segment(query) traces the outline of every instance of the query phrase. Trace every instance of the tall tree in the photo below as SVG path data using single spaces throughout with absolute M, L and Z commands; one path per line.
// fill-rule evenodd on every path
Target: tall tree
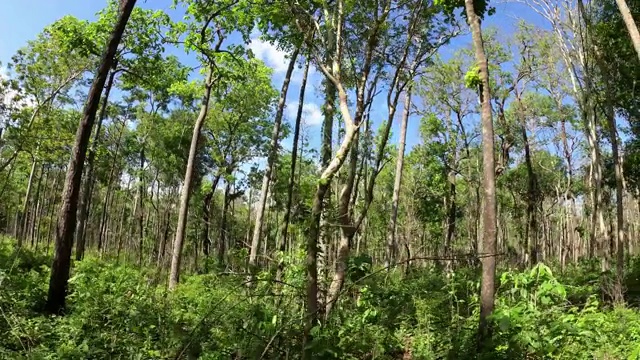
M 496 205 L 495 161 L 494 146 L 494 134 L 491 104 L 491 95 L 489 79 L 489 70 L 488 61 L 485 53 L 481 27 L 480 12 L 475 8 L 473 0 L 464 0 L 467 20 L 471 29 L 475 54 L 478 80 L 477 84 L 481 105 L 483 177 L 484 197 L 483 222 L 483 245 L 481 253 L 482 271 L 480 302 L 479 345 L 482 348 L 491 335 L 489 317 L 493 311 L 495 299 L 496 245 L 497 238 Z
M 405 148 L 406 142 L 408 121 L 411 110 L 411 88 L 410 86 L 405 95 L 404 106 L 401 119 L 398 152 L 396 162 L 395 174 L 391 205 L 391 211 L 389 223 L 387 231 L 387 251 L 385 263 L 388 268 L 395 258 L 395 254 L 397 250 L 397 225 L 398 209 L 400 198 L 400 193 L 404 163 Z
M 54 257 L 52 265 L 46 306 L 47 312 L 58 313 L 64 310 L 70 269 L 71 253 L 76 222 L 76 215 L 83 168 L 90 136 L 103 89 L 115 55 L 130 16 L 137 0 L 122 0 L 120 4 L 120 10 L 118 19 L 113 29 L 90 89 L 81 120 L 79 124 L 71 157 L 67 170 L 63 194 L 63 201 L 60 210 L 56 237 Z
M 187 51 L 195 51 L 204 68 L 205 76 L 203 94 L 198 115 L 193 129 L 190 148 L 181 193 L 178 211 L 178 218 L 172 252 L 171 269 L 169 275 L 169 289 L 174 289 L 177 285 L 179 280 L 182 252 L 187 224 L 188 209 L 196 158 L 198 151 L 198 144 L 209 109 L 210 101 L 215 82 L 219 81 L 225 75 L 217 68 L 218 58 L 222 56 L 236 56 L 230 51 L 221 47 L 230 29 L 238 29 L 242 24 L 238 19 L 232 16 L 239 14 L 235 8 L 238 2 L 233 0 L 214 4 L 204 3 L 198 1 L 186 0 L 188 23 L 181 23 L 176 26 L 175 41 L 183 43 Z M 181 33 L 186 33 L 184 40 L 180 40 Z
M 258 250 L 260 245 L 260 240 L 262 235 L 263 221 L 269 190 L 269 185 L 272 181 L 272 176 L 273 168 L 275 164 L 278 151 L 278 144 L 281 131 L 281 125 L 285 107 L 287 94 L 291 78 L 297 59 L 300 50 L 297 47 L 290 56 L 289 62 L 278 101 L 273 130 L 267 160 L 266 168 L 264 172 L 256 216 L 255 225 L 250 248 L 249 261 L 250 273 L 255 271 Z

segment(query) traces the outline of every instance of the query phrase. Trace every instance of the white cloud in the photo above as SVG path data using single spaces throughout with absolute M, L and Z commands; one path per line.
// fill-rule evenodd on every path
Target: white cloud
M 287 71 L 289 60 L 287 57 L 287 53 L 279 49 L 274 45 L 268 42 L 263 41 L 256 36 L 254 36 L 248 46 L 256 57 L 264 62 L 274 70 L 274 73 L 283 73 Z
M 321 109 L 317 104 L 313 103 L 305 103 L 303 106 L 302 116 L 302 120 L 305 125 L 312 126 L 316 126 L 321 124 L 323 120 L 323 115 Z M 289 104 L 288 104 L 286 109 L 288 117 L 293 121 L 297 114 L 298 102 L 294 102 Z

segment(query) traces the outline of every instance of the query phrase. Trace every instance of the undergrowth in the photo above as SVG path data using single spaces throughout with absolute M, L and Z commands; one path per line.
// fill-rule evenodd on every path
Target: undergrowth
M 245 276 L 230 274 L 207 274 L 185 275 L 176 291 L 169 293 L 155 269 L 143 269 L 89 256 L 74 265 L 66 314 L 62 316 L 45 315 L 41 312 L 47 291 L 50 257 L 24 249 L 17 251 L 7 241 L 1 241 L 0 249 L 0 359 L 298 359 L 302 349 L 304 284 L 303 253 L 288 257 L 284 280 L 277 286 L 271 281 L 275 274 L 268 272 L 261 274 L 255 286 L 247 288 Z M 543 264 L 524 271 L 505 270 L 500 274 L 490 351 L 480 354 L 476 353 L 478 273 L 475 269 L 461 268 L 448 276 L 436 268 L 389 272 L 373 269 L 365 256 L 351 260 L 350 277 L 335 312 L 313 331 L 313 353 L 319 359 L 640 359 L 640 313 L 634 308 L 608 306 L 601 288 L 603 275 L 586 264 L 567 269 L 560 276 Z M 627 278 L 630 288 L 639 281 L 640 261 L 632 261 Z

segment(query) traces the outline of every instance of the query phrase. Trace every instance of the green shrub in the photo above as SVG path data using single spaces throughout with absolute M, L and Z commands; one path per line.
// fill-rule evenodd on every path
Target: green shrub
M 304 252 L 279 257 L 286 264 L 281 283 L 274 286 L 275 268 L 257 274 L 253 287 L 248 289 L 245 276 L 231 273 L 184 274 L 176 291 L 168 292 L 164 284 L 156 281 L 166 276 L 155 269 L 143 269 L 90 256 L 74 264 L 70 283 L 67 314 L 63 316 L 43 315 L 40 311 L 46 297 L 50 257 L 25 249 L 16 251 L 7 240 L 0 244 L 0 359 L 162 359 L 187 358 L 213 359 L 300 358 L 304 320 Z M 419 360 L 476 358 L 479 274 L 476 268 L 459 268 L 447 276 L 437 269 L 415 269 L 409 273 L 372 267 L 370 257 L 352 258 L 342 295 L 331 316 L 314 329 L 312 347 L 315 359 L 363 359 L 390 360 L 410 357 Z M 489 350 L 479 357 L 490 359 L 636 359 L 640 353 L 640 314 L 635 308 L 609 307 L 602 300 L 602 274 L 589 262 L 565 269 L 560 278 L 548 267 L 541 264 L 527 271 L 505 271 L 500 276 L 493 321 L 494 331 Z M 634 260 L 628 268 L 627 284 L 640 272 L 640 262 Z

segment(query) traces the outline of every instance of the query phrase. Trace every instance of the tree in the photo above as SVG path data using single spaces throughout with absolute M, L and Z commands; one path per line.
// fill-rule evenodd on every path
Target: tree
M 132 0 L 122 0 L 118 20 L 112 32 L 90 89 L 81 120 L 77 132 L 73 150 L 67 170 L 63 192 L 63 202 L 60 210 L 56 237 L 54 258 L 52 266 L 46 308 L 50 313 L 59 313 L 64 309 L 70 269 L 70 260 L 76 221 L 76 212 L 84 162 L 91 132 L 100 100 L 101 94 L 119 44 L 136 1 Z
M 496 222 L 496 210 L 494 135 L 491 103 L 491 93 L 489 81 L 489 68 L 487 58 L 485 53 L 479 14 L 472 0 L 465 0 L 466 17 L 471 29 L 475 54 L 477 70 L 477 86 L 481 104 L 482 139 L 483 155 L 483 176 L 484 198 L 483 221 L 484 232 L 483 237 L 483 246 L 481 254 L 482 272 L 480 303 L 479 345 L 481 349 L 490 336 L 490 326 L 488 318 L 493 311 L 495 298 L 496 244 L 497 239 Z
M 232 57 L 237 58 L 242 49 L 232 48 L 237 53 L 222 48 L 222 44 L 228 35 L 227 32 L 246 24 L 247 20 L 238 23 L 240 11 L 234 11 L 238 1 L 231 1 L 215 4 L 206 4 L 196 1 L 186 1 L 189 23 L 181 23 L 177 25 L 173 36 L 177 42 L 183 43 L 187 51 L 195 51 L 204 67 L 205 75 L 203 94 L 199 112 L 193 130 L 188 160 L 181 192 L 178 219 L 172 253 L 171 268 L 169 276 L 169 289 L 176 289 L 179 279 L 182 251 L 187 223 L 188 208 L 200 135 L 209 110 L 209 104 L 214 86 L 218 86 L 217 82 L 229 75 L 216 66 L 220 57 Z M 179 40 L 181 33 L 187 33 L 183 41 Z
M 634 20 L 630 9 L 625 0 L 616 0 L 618 7 L 628 31 L 630 37 L 639 59 L 640 61 L 640 33 L 636 24 Z
M 276 159 L 278 148 L 278 143 L 281 130 L 280 130 L 290 81 L 300 49 L 297 47 L 291 55 L 280 94 L 280 98 L 278 102 L 275 116 L 274 125 L 269 152 L 267 159 L 267 165 L 263 177 L 262 183 L 256 216 L 255 225 L 250 249 L 249 262 L 250 272 L 255 272 L 257 254 L 262 234 L 263 220 L 269 189 L 269 185 L 272 180 L 272 174 Z
M 84 254 L 86 223 L 90 209 L 94 180 L 94 165 L 97 149 L 101 140 L 102 125 L 106 117 L 110 91 L 116 84 L 116 76 L 121 78 L 121 89 L 136 93 L 136 83 L 142 83 L 142 88 L 156 88 L 154 97 L 159 103 L 167 101 L 167 92 L 172 82 L 177 82 L 186 77 L 186 72 L 173 56 L 163 57 L 164 46 L 162 33 L 170 21 L 167 15 L 161 11 L 154 11 L 137 8 L 132 11 L 129 23 L 115 57 L 105 88 L 97 125 L 87 159 L 86 174 L 81 193 L 81 200 L 76 233 L 76 260 L 80 260 Z M 113 3 L 100 13 L 97 21 L 88 25 L 84 28 L 63 26 L 59 30 L 65 33 L 71 46 L 79 46 L 85 48 L 87 53 L 97 53 L 95 44 L 96 40 L 104 37 L 104 32 L 117 16 L 117 4 Z M 152 112 L 159 111 L 160 104 L 151 104 Z M 147 36 L 140 36 L 140 32 L 145 32 Z
M 412 94 L 410 86 L 405 95 L 402 117 L 401 120 L 398 153 L 396 161 L 396 165 L 390 217 L 387 233 L 387 266 L 390 266 L 395 257 L 394 255 L 397 250 L 396 240 L 398 209 L 402 177 L 402 173 L 404 165 L 404 157 L 406 141 L 408 121 L 411 110 L 411 98 Z

